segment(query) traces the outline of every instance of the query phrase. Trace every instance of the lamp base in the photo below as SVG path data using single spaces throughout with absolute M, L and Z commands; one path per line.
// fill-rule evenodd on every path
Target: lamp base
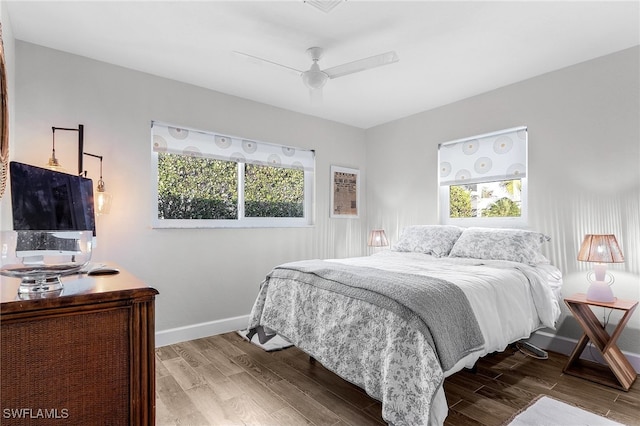
M 602 281 L 593 281 L 590 286 L 587 292 L 587 300 L 591 301 L 602 302 L 614 302 L 615 298 L 612 291 L 610 286 L 606 282 Z

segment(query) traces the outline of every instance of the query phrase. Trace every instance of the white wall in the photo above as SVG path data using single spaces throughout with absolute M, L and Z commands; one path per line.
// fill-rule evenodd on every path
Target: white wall
M 367 195 L 369 225 L 387 228 L 391 240 L 397 240 L 399 232 L 405 225 L 438 223 L 437 146 L 442 142 L 522 125 L 529 126 L 529 175 L 530 228 L 547 233 L 553 239 L 544 252 L 565 274 L 564 295 L 586 291 L 585 275 L 590 265 L 576 260 L 578 248 L 585 233 L 615 233 L 627 262 L 610 267 L 616 277 L 614 291 L 618 297 L 639 300 L 640 296 L 640 91 L 639 47 L 627 50 L 544 75 L 436 109 L 411 116 L 367 130 Z M 622 348 L 640 355 L 640 314 L 636 313 L 619 341 Z M 579 337 L 579 329 L 573 319 L 568 319 L 565 306 L 560 322 L 558 335 L 573 338 Z M 620 316 L 610 318 L 615 323 Z
M 172 341 L 179 334 L 162 335 L 169 330 L 201 324 L 201 332 L 226 331 L 244 325 L 256 296 L 259 284 L 274 265 L 296 259 L 358 256 L 366 250 L 365 208 L 361 206 L 361 219 L 329 219 L 330 164 L 360 168 L 363 181 L 366 175 L 364 132 L 360 129 L 276 108 L 31 44 L 18 41 L 16 45 L 16 123 L 12 130 L 15 140 L 11 159 L 37 165 L 45 164 L 50 154 L 52 134 L 51 126 L 70 127 L 85 126 L 85 151 L 104 156 L 104 177 L 106 188 L 114 197 L 111 213 L 98 220 L 98 246 L 93 260 L 116 262 L 158 290 L 156 325 L 163 344 Z M 274 229 L 150 229 L 151 146 L 150 123 L 152 119 L 199 129 L 211 130 L 247 138 L 316 150 L 316 226 L 307 228 Z M 56 131 L 56 152 L 63 165 L 73 172 L 76 168 L 77 133 Z M 84 157 L 90 178 L 98 179 L 100 162 Z

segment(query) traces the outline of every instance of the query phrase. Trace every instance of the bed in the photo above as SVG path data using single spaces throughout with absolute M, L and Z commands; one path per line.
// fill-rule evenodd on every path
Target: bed
M 249 328 L 263 327 L 282 336 L 343 378 L 359 386 L 382 403 L 382 416 L 390 425 L 441 425 L 449 412 L 442 385 L 444 378 L 464 368 L 471 368 L 479 358 L 489 353 L 504 350 L 509 344 L 530 336 L 532 332 L 543 327 L 554 328 L 560 313 L 559 302 L 562 279 L 560 272 L 541 254 L 541 247 L 549 239 L 541 233 L 517 229 L 460 228 L 453 226 L 422 225 L 405 228 L 397 244 L 392 249 L 364 257 L 324 260 L 304 260 L 276 266 L 262 283 L 250 316 Z

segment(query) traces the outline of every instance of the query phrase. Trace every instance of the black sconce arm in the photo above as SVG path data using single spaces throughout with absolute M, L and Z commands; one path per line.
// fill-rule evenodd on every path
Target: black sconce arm
M 78 175 L 81 175 L 83 172 L 83 168 L 84 130 L 84 126 L 80 123 L 78 128 L 72 128 L 52 127 L 52 130 L 54 138 L 54 145 L 53 150 L 55 154 L 55 131 L 58 130 L 70 131 L 74 131 L 78 132 Z

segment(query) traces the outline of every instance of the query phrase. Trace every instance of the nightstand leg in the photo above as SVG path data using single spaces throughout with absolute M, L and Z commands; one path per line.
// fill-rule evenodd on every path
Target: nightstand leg
M 563 371 L 566 372 L 569 367 L 579 360 L 581 355 L 589 341 L 589 337 L 584 333 L 578 342 L 577 345 L 571 354 L 565 367 Z
M 617 340 L 631 315 L 633 309 L 626 312 L 611 336 L 607 332 L 587 304 L 565 301 L 572 313 L 585 332 L 582 336 L 564 368 L 563 372 L 628 391 L 637 377 L 635 370 L 616 344 Z M 607 364 L 610 377 L 606 377 L 590 368 L 579 359 L 589 341 L 593 343 Z
M 637 377 L 634 367 L 630 363 L 619 348 L 614 344 L 607 349 L 602 355 L 616 377 L 624 389 L 627 390 L 631 387 Z

